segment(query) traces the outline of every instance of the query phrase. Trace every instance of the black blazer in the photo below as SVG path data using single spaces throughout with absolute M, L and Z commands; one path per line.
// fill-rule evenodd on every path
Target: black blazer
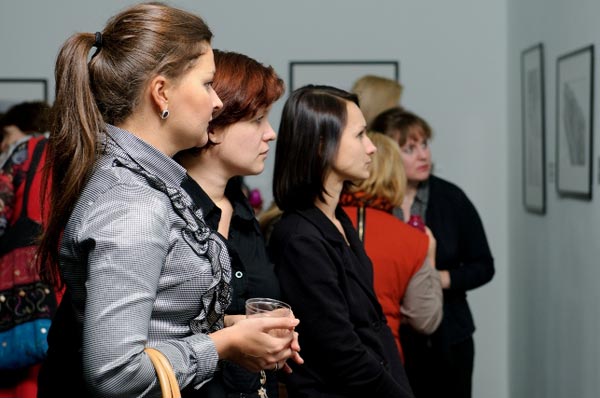
M 286 380 L 289 397 L 413 397 L 392 336 L 374 292 L 372 265 L 349 219 L 339 206 L 335 212 L 343 227 L 349 246 L 333 224 L 319 209 L 313 207 L 306 210 L 287 212 L 276 225 L 271 235 L 269 247 L 280 282 L 283 300 L 289 303 L 300 323 L 297 328 L 304 365 L 291 364 L 295 371 Z
M 429 198 L 426 214 L 426 223 L 431 230 L 437 241 L 436 259 L 436 268 L 450 271 L 451 287 L 444 290 L 444 316 L 440 326 L 434 335 L 434 343 L 448 346 L 465 340 L 473 334 L 475 327 L 470 309 L 468 304 L 466 291 L 482 286 L 491 280 L 494 274 L 494 263 L 483 226 L 480 218 L 473 204 L 459 187 L 447 181 L 432 175 L 429 180 Z

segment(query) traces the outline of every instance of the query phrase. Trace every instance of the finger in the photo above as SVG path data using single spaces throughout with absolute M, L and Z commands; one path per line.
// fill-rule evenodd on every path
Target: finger
M 301 349 L 299 343 L 298 336 L 299 338 L 298 332 L 294 332 L 292 343 L 290 346 L 291 349 L 295 351 L 300 351 Z
M 286 373 L 286 374 L 290 374 L 294 372 L 293 371 L 291 367 L 286 363 L 285 362 L 282 368 L 282 371 Z
M 298 352 L 293 352 L 291 359 L 298 364 L 303 364 L 304 362 L 303 358 L 302 358 Z
M 295 318 L 281 317 L 264 317 L 262 318 L 253 318 L 260 322 L 259 323 L 261 330 L 267 332 L 273 329 L 285 329 L 292 330 L 299 324 L 299 320 Z

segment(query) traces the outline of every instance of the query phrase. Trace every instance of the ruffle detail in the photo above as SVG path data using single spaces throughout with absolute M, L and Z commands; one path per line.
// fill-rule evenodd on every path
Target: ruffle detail
M 231 267 L 230 258 L 224 243 L 215 232 L 210 230 L 204 221 L 200 210 L 196 210 L 178 188 L 168 186 L 156 176 L 151 174 L 134 162 L 120 158 L 115 160 L 115 165 L 124 167 L 145 178 L 151 187 L 165 193 L 169 198 L 176 213 L 185 221 L 186 225 L 181 232 L 183 238 L 200 257 L 204 256 L 210 262 L 212 271 L 212 280 L 207 290 L 201 296 L 202 304 L 199 315 L 190 321 L 190 327 L 194 334 L 213 332 L 223 328 L 223 316 L 232 299 L 231 276 Z

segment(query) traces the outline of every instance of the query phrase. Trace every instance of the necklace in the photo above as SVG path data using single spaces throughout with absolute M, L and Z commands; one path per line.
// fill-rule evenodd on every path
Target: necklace
M 260 383 L 261 385 L 257 392 L 259 397 L 262 398 L 268 398 L 267 391 L 265 387 L 267 379 L 266 374 L 264 370 L 260 370 Z

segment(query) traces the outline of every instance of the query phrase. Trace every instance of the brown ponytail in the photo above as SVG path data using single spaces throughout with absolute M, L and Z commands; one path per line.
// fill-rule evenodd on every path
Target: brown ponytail
M 94 35 L 79 33 L 69 38 L 62 48 L 57 59 L 55 72 L 56 86 L 55 101 L 51 118 L 51 131 L 47 149 L 45 173 L 47 181 L 52 181 L 51 186 L 45 185 L 50 192 L 45 192 L 44 197 L 50 197 L 51 208 L 43 210 L 50 215 L 44 226 L 45 232 L 42 237 L 39 249 L 39 255 L 42 277 L 55 285 L 59 286 L 60 277 L 56 266 L 50 266 L 58 263 L 58 248 L 60 236 L 76 198 L 80 192 L 95 158 L 96 143 L 98 132 L 102 130 L 104 122 L 96 104 L 90 87 L 87 61 L 88 55 L 94 43 Z M 46 202 L 42 201 L 43 207 L 47 206 Z
M 47 152 L 46 177 L 52 179 L 50 190 L 43 195 L 51 200 L 44 213 L 49 215 L 45 221 L 38 253 L 41 277 L 58 287 L 62 287 L 58 267 L 59 247 L 61 235 L 73 208 L 89 176 L 103 135 L 105 123 L 119 125 L 134 112 L 146 85 L 154 76 L 161 74 L 169 78 L 178 79 L 193 66 L 198 57 L 204 53 L 212 37 L 212 32 L 201 18 L 182 10 L 159 3 L 146 3 L 132 6 L 111 18 L 100 35 L 89 33 L 77 33 L 70 37 L 62 47 L 57 58 L 55 71 L 56 91 L 52 114 L 52 124 Z M 97 46 L 95 55 L 88 62 L 90 50 Z

